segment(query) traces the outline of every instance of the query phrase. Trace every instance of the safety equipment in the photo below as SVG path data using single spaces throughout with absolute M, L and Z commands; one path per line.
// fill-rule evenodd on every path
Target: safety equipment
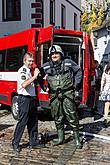
M 75 144 L 77 149 L 81 149 L 82 147 L 80 140 L 79 131 L 74 131 L 74 136 Z
M 57 131 L 58 135 L 58 139 L 54 139 L 53 142 L 54 147 L 55 146 L 59 145 L 63 143 L 65 138 L 64 135 L 64 129 L 60 129 L 58 130 Z
M 62 57 L 63 55 L 64 57 L 64 55 L 63 51 L 61 47 L 57 45 L 53 45 L 53 46 L 49 48 L 49 56 L 54 53 L 60 53 Z
M 64 124 L 65 118 L 66 118 L 73 131 L 78 131 L 76 132 L 75 133 L 75 142 L 76 148 L 81 148 L 81 146 L 78 132 L 79 130 L 79 123 L 77 114 L 76 110 L 76 106 L 74 100 L 74 90 L 73 85 L 77 86 L 78 83 L 74 83 L 74 79 L 76 79 L 78 80 L 77 76 L 75 78 L 74 70 L 77 70 L 77 74 L 75 75 L 78 75 L 78 72 L 80 72 L 79 66 L 76 65 L 74 69 L 74 67 L 72 68 L 73 63 L 72 61 L 67 59 L 63 59 L 60 63 L 57 64 L 51 61 L 48 62 L 49 69 L 45 72 L 48 73 L 49 73 L 47 77 L 48 85 L 49 83 L 50 95 L 51 113 L 51 114 L 54 120 L 58 135 L 58 139 L 53 141 L 54 145 L 58 145 L 64 143 L 65 138 L 64 135 Z M 51 48 L 49 52 L 50 54 L 55 51 L 56 52 L 61 52 L 61 49 L 56 49 L 59 47 L 54 47 L 54 49 Z M 70 67 L 66 67 L 68 66 L 65 64 L 69 64 Z M 60 73 L 59 71 L 60 69 Z M 76 69 L 77 68 L 79 69 Z

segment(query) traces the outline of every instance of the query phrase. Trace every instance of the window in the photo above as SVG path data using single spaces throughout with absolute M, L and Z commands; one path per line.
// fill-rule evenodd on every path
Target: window
M 23 57 L 24 55 L 27 51 L 27 47 L 18 47 L 20 48 L 15 48 L 6 50 L 5 55 L 5 63 L 6 61 L 5 66 L 5 70 L 10 71 L 17 71 L 23 64 Z
M 74 13 L 74 30 L 77 30 L 77 15 L 78 14 Z
M 48 60 L 48 51 L 50 46 L 50 42 L 46 42 L 48 43 L 44 43 L 43 46 L 43 63 L 47 62 Z
M 21 20 L 21 0 L 2 0 L 2 4 L 3 14 L 3 21 L 16 21 Z
M 108 54 L 103 54 L 103 60 L 108 60 Z
M 79 66 L 81 66 L 82 69 L 83 67 L 83 53 L 84 53 L 82 49 L 81 50 L 82 40 L 83 42 L 82 38 L 77 37 L 73 36 L 63 35 L 60 34 L 60 35 L 56 37 L 54 35 L 53 44 L 55 44 L 60 45 L 62 48 L 64 52 L 65 58 L 67 58 L 71 59 L 76 62 Z
M 50 46 L 50 42 L 45 42 L 47 43 L 44 43 L 40 45 L 39 44 L 38 53 L 37 64 L 40 68 L 40 65 L 44 65 L 42 64 L 48 61 L 48 51 Z
M 55 1 L 54 0 L 50 0 L 50 24 L 55 25 Z
M 107 35 L 105 35 L 104 38 L 104 43 L 107 44 Z
M 93 38 L 94 46 L 95 47 L 97 47 L 97 38 L 95 37 Z
M 4 51 L 0 51 L 0 71 L 3 71 L 4 69 L 4 60 L 5 62 L 4 57 L 5 52 Z
M 61 28 L 64 28 L 65 30 L 66 22 L 66 9 L 64 5 L 61 5 Z

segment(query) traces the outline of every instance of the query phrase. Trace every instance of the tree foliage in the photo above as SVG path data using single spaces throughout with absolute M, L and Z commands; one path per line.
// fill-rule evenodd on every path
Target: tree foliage
M 101 26 L 103 22 L 105 14 L 104 9 L 102 6 L 100 9 L 99 9 L 97 22 L 98 26 Z
M 105 16 L 107 13 L 107 12 L 104 8 L 103 6 L 97 6 L 97 4 L 92 3 L 90 4 L 89 2 L 89 6 L 90 10 L 88 10 L 88 8 L 82 12 L 81 17 L 81 30 L 84 31 L 91 33 L 92 29 L 94 28 L 102 25 L 104 21 L 105 17 Z
M 97 20 L 97 16 L 96 7 L 93 3 L 92 8 L 92 10 L 90 14 L 91 18 L 92 23 L 93 22 L 96 22 Z

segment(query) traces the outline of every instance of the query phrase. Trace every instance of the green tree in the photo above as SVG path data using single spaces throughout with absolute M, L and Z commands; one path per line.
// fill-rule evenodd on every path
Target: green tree
M 98 15 L 98 19 L 97 20 L 98 26 L 101 26 L 103 22 L 105 14 L 104 12 L 104 8 L 102 6 L 99 10 Z
M 100 2 L 101 1 L 97 0 L 95 5 L 93 2 L 94 1 L 89 0 L 85 0 L 86 3 L 85 10 L 83 10 L 83 13 L 81 15 L 81 29 L 82 31 L 86 31 L 90 33 L 91 33 L 92 29 L 94 28 L 102 25 L 107 14 L 107 9 L 106 9 L 102 6 L 100 6 Z M 90 10 L 87 9 L 92 9 Z
M 88 27 L 88 13 L 87 12 L 83 12 L 85 13 L 81 14 L 81 30 L 83 31 L 87 31 Z
M 93 3 L 92 5 L 92 10 L 90 14 L 91 16 L 91 21 L 93 22 L 97 21 L 97 16 L 96 7 Z

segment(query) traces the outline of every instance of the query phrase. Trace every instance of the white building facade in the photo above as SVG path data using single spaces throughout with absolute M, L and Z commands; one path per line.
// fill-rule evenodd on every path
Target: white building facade
M 110 25 L 108 29 L 106 22 L 102 27 L 96 28 L 98 29 L 93 30 L 94 38 L 94 55 L 95 59 L 99 61 L 99 63 L 101 63 L 104 67 L 108 62 L 109 60 L 110 62 Z
M 34 0 L 10 0 L 12 1 L 4 0 L 0 0 L 0 37 L 2 37 L 6 35 L 9 35 L 16 32 L 35 27 L 46 27 L 50 25 L 51 24 L 58 27 L 68 29 L 80 30 L 80 24 L 81 4 L 81 0 Z

